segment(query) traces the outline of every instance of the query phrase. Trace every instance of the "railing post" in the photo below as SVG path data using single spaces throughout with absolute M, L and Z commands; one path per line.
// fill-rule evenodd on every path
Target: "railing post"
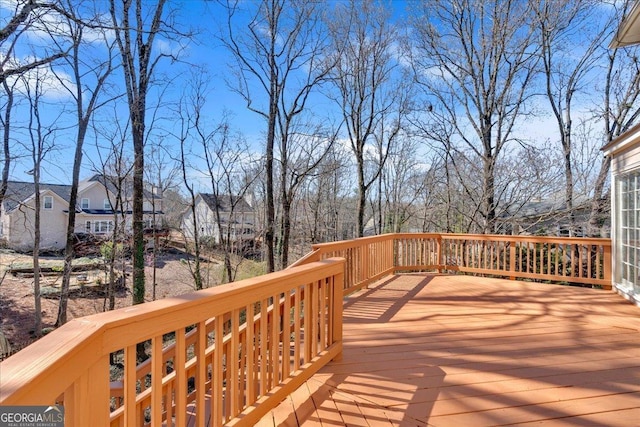
M 360 282 L 364 280 L 368 280 L 370 276 L 369 274 L 370 268 L 369 267 L 370 260 L 370 256 L 369 252 L 371 247 L 368 243 L 361 246 L 362 256 L 362 276 L 359 281 Z M 364 288 L 368 289 L 368 283 Z
M 339 343 L 340 347 L 340 352 L 332 360 L 338 361 L 342 360 L 342 354 L 343 314 L 343 300 L 344 278 L 344 273 L 341 273 L 334 276 L 332 293 L 331 310 L 332 315 L 331 318 L 331 344 Z
M 109 389 L 110 385 L 109 378 L 109 355 L 104 355 L 89 369 L 69 387 L 64 396 L 65 418 L 65 426 L 76 426 L 81 427 L 86 425 L 99 426 L 108 426 L 110 417 L 110 398 Z
M 509 242 L 510 248 L 510 259 L 509 272 L 511 273 L 515 273 L 516 269 L 516 243 L 515 241 L 511 241 Z M 510 275 L 510 280 L 515 280 L 516 278 L 514 274 Z
M 611 243 L 607 245 L 603 245 L 603 275 L 604 273 L 603 279 L 608 281 L 612 284 L 612 250 Z
M 444 269 L 443 259 L 444 259 L 442 240 L 442 236 L 438 235 L 436 239 L 436 264 L 438 267 L 438 273 L 443 273 Z

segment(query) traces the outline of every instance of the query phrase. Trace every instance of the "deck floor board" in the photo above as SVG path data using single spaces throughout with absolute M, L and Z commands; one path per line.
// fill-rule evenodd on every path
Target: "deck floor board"
M 610 291 L 455 275 L 400 275 L 385 279 L 346 299 L 344 315 L 344 352 L 341 362 L 331 362 L 264 418 L 260 425 L 340 426 L 498 426 L 502 425 L 571 426 L 636 426 L 640 417 L 640 309 Z

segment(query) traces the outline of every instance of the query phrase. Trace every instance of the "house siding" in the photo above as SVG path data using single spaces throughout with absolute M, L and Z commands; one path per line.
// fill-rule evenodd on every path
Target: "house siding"
M 63 211 L 68 209 L 68 203 L 63 199 L 51 192 L 41 192 L 41 203 L 44 196 L 53 196 L 53 208 L 49 210 L 41 207 L 41 233 L 40 250 L 59 250 L 64 248 L 66 239 L 66 228 L 68 215 Z M 35 198 L 32 197 L 19 207 L 8 214 L 8 226 L 4 233 L 8 238 L 9 246 L 18 250 L 28 251 L 33 249 L 34 245 L 35 215 Z
M 195 202 L 195 212 L 199 238 L 204 239 L 211 238 L 215 244 L 219 244 L 221 240 L 216 214 L 199 194 Z M 255 238 L 254 229 L 255 214 L 252 212 L 240 211 L 234 212 L 232 219 L 229 212 L 223 211 L 220 214 L 221 223 L 226 224 L 233 223 L 232 227 L 236 228 L 236 235 L 231 237 L 234 240 L 249 240 Z M 188 239 L 194 239 L 193 220 L 193 213 L 190 209 L 183 215 L 182 226 L 183 232 Z M 253 233 L 247 234 L 242 234 L 245 228 L 251 229 Z
M 615 290 L 622 295 L 640 305 L 640 277 L 633 287 L 622 280 L 623 272 L 622 223 L 622 209 L 620 205 L 621 181 L 631 173 L 640 171 L 640 128 L 636 127 L 626 134 L 622 135 L 619 139 L 605 148 L 605 153 L 612 156 L 611 165 L 611 173 L 612 235 L 613 242 L 612 249 L 612 284 Z M 635 245 L 640 248 L 640 241 Z

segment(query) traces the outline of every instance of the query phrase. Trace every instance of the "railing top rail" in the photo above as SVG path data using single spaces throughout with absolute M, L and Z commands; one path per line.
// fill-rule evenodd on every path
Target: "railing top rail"
M 40 339 L 23 351 L 1 362 L 0 403 L 9 404 L 26 401 L 30 389 L 29 385 L 37 383 L 39 389 L 50 387 L 52 399 L 78 378 L 68 374 L 71 370 L 65 369 L 65 376 L 56 375 L 62 366 L 91 366 L 103 356 L 137 342 L 141 342 L 170 330 L 175 330 L 224 313 L 231 307 L 244 307 L 247 301 L 246 294 L 250 292 L 253 299 L 266 298 L 287 290 L 294 286 L 316 280 L 320 269 L 325 276 L 343 274 L 345 259 L 332 258 L 298 267 L 182 295 L 72 320 L 52 333 Z M 144 321 L 144 327 L 132 328 L 132 324 L 142 325 Z M 212 300 L 216 301 L 215 305 L 211 304 Z
M 358 246 L 366 243 L 370 243 L 392 239 L 393 239 L 396 233 L 388 233 L 380 235 L 363 237 L 350 240 L 346 240 L 331 242 L 321 243 L 312 245 L 313 250 L 319 250 L 323 251 L 330 250 L 338 250 L 350 247 Z
M 506 241 L 541 242 L 540 243 L 552 241 L 566 243 L 595 243 L 606 244 L 611 242 L 611 239 L 604 237 L 567 237 L 545 236 L 532 236 L 503 234 L 475 234 L 453 233 L 444 233 L 440 235 L 443 239 L 485 240 Z
M 610 245 L 612 240 L 608 238 L 584 237 L 567 237 L 545 236 L 521 235 L 481 234 L 451 233 L 387 233 L 382 235 L 363 237 L 349 240 L 321 243 L 312 245 L 312 251 L 304 257 L 297 261 L 292 265 L 300 265 L 302 261 L 309 257 L 314 256 L 318 251 L 325 252 L 340 250 L 370 243 L 392 239 L 438 238 L 451 240 L 456 239 L 473 240 L 530 242 L 537 243 L 558 242 L 568 244 L 572 243 Z

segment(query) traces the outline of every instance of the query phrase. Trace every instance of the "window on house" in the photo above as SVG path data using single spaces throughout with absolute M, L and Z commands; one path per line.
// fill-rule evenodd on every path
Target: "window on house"
M 86 210 L 90 208 L 89 199 L 87 198 L 82 198 L 81 201 L 81 209 Z
M 111 232 L 113 228 L 113 221 L 107 221 L 101 220 L 103 221 L 95 221 L 93 222 L 94 228 L 94 233 L 101 234 L 103 234 Z
M 111 210 L 111 204 L 108 198 L 106 199 L 104 199 L 103 209 L 107 210 Z
M 44 196 L 43 201 L 43 208 L 47 210 L 49 210 L 53 209 L 53 197 L 51 196 Z
M 88 233 L 92 232 L 91 231 L 91 221 L 86 221 L 85 227 L 85 231 Z
M 617 194 L 618 218 L 619 226 L 617 226 L 618 239 L 618 247 L 620 271 L 618 279 L 621 285 L 628 286 L 635 295 L 640 295 L 640 171 L 636 171 L 620 176 L 617 181 Z

